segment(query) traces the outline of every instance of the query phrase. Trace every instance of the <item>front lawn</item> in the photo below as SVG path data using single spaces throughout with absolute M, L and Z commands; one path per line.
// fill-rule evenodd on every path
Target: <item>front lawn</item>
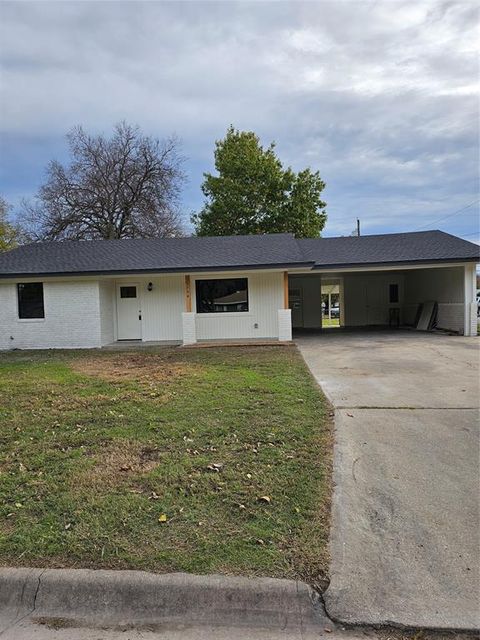
M 11 352 L 0 354 L 0 561 L 3 565 L 135 568 L 161 572 L 180 571 L 297 577 L 321 586 L 326 576 L 331 454 L 331 410 L 294 347 L 262 347 L 190 349 L 169 348 L 134 351 L 73 351 Z

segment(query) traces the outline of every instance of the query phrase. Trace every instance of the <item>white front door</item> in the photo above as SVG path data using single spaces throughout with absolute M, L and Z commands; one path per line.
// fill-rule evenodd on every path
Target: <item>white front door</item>
M 140 289 L 138 284 L 126 283 L 117 285 L 117 340 L 136 340 L 142 338 L 141 323 Z

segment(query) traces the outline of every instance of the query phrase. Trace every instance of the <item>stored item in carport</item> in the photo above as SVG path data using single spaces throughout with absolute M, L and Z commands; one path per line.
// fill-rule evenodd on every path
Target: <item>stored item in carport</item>
M 436 326 L 437 321 L 438 305 L 437 301 L 427 301 L 420 305 L 416 320 L 415 327 L 418 330 L 424 331 L 433 330 Z

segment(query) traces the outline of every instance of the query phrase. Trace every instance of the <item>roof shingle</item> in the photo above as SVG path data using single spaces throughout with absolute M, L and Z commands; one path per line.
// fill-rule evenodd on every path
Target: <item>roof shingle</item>
M 421 232 L 349 237 L 306 239 L 295 240 L 292 234 L 209 237 L 50 242 L 25 245 L 0 255 L 0 277 L 61 275 L 206 271 L 280 267 L 333 268 L 337 267 L 459 261 L 480 261 L 480 246 L 440 231 L 423 231 Z

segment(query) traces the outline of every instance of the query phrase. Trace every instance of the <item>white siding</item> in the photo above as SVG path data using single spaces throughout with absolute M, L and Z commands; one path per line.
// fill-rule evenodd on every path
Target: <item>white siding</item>
M 101 329 L 101 344 L 105 345 L 113 342 L 115 338 L 114 332 L 115 316 L 115 289 L 113 281 L 101 281 L 99 284 L 100 321 Z
M 298 327 L 309 328 L 320 328 L 322 323 L 321 288 L 321 276 L 310 275 L 302 277 L 294 276 L 289 278 L 289 289 L 301 289 L 302 301 L 302 309 L 301 320 L 296 323 Z M 292 318 L 295 323 L 295 313 L 292 313 Z
M 464 266 L 457 267 L 422 269 L 405 272 L 405 297 L 404 316 L 407 323 L 413 322 L 419 304 L 428 301 L 438 301 L 438 313 L 437 324 L 439 328 L 449 329 L 463 333 L 464 329 Z
M 389 323 L 389 308 L 400 307 L 403 299 L 404 291 L 404 275 L 396 273 L 361 273 L 357 274 L 344 274 L 344 326 L 385 325 Z M 399 303 L 389 303 L 389 288 L 389 284 L 399 284 Z
M 248 277 L 249 312 L 200 314 L 196 314 L 196 330 L 197 340 L 241 338 L 273 338 L 278 337 L 278 310 L 283 308 L 283 276 L 282 272 L 266 273 L 237 273 L 230 275 L 219 275 L 207 277 Z M 206 279 L 206 275 L 192 279 L 192 296 L 195 312 L 195 279 Z
M 15 283 L 0 283 L 0 349 L 19 348 L 23 349 L 100 347 L 101 343 L 100 327 L 99 288 L 97 281 L 86 282 L 82 281 L 61 281 L 56 282 L 44 282 L 44 299 L 45 319 L 23 320 L 18 319 L 17 291 Z
M 182 313 L 184 309 L 184 295 L 183 288 L 184 276 L 178 275 L 170 275 L 172 276 L 153 277 L 143 280 L 139 280 L 141 290 L 142 310 L 142 340 L 147 341 L 182 340 Z M 150 281 L 152 285 L 152 290 L 148 291 L 147 286 Z

